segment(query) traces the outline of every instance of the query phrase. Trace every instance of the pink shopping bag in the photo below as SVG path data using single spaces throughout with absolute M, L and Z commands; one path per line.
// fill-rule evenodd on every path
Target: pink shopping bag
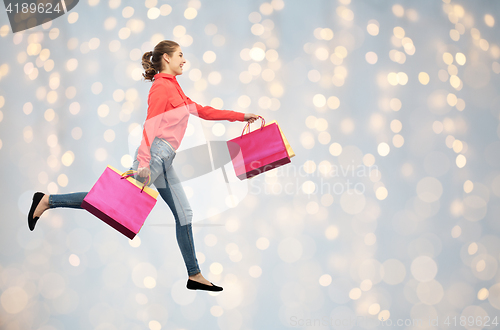
M 122 173 L 112 166 L 108 165 L 102 174 L 83 200 L 82 207 L 127 237 L 132 240 L 142 227 L 147 217 L 155 205 L 157 200 L 158 192 L 155 190 L 130 177 L 134 171 L 129 171 Z
M 260 116 L 262 124 L 260 128 L 248 133 L 244 135 L 245 129 L 250 126 L 248 121 L 241 136 L 227 141 L 228 148 L 237 177 L 241 180 L 252 177 L 277 167 L 290 163 L 290 158 L 277 123 L 273 123 L 265 126 L 265 122 L 263 117 Z

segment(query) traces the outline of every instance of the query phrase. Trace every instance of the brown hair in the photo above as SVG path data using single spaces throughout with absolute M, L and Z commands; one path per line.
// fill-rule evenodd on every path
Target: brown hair
M 179 46 L 179 44 L 173 41 L 167 40 L 163 40 L 156 45 L 153 51 L 145 52 L 142 58 L 142 65 L 145 71 L 142 75 L 146 80 L 154 81 L 154 75 L 162 70 L 162 58 L 164 53 L 166 53 L 170 56 L 172 56 Z

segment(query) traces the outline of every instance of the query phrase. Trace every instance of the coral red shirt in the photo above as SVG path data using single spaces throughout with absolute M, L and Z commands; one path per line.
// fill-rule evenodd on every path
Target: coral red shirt
M 227 110 L 218 110 L 209 106 L 202 106 L 194 102 L 185 95 L 177 81 L 175 75 L 164 73 L 159 73 L 154 76 L 154 80 L 149 92 L 147 117 L 144 123 L 143 134 L 142 140 L 138 150 L 137 158 L 139 162 L 139 168 L 145 167 L 149 167 L 150 157 L 150 148 L 155 137 L 162 138 L 169 142 L 174 149 L 177 150 L 183 138 L 188 122 L 189 114 L 193 114 L 203 119 L 212 120 L 244 121 L 244 113 Z

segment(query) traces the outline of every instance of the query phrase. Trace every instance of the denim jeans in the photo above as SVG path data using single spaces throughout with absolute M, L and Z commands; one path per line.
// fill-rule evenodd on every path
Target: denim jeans
M 174 216 L 176 224 L 176 238 L 189 276 L 197 274 L 200 270 L 196 256 L 192 230 L 192 222 L 193 213 L 181 183 L 172 165 L 173 160 L 176 156 L 176 152 L 173 148 L 166 140 L 155 137 L 150 149 L 151 157 L 150 163 L 151 181 L 155 186 L 161 196 L 171 210 Z M 83 200 L 88 192 L 76 192 L 78 193 L 60 194 L 53 194 L 49 195 L 49 208 L 56 208 L 61 207 L 82 209 L 81 204 Z M 134 161 L 131 170 L 137 170 L 139 163 L 137 159 L 138 148 L 135 153 Z M 138 180 L 143 181 L 148 178 L 142 178 L 135 174 L 134 177 Z

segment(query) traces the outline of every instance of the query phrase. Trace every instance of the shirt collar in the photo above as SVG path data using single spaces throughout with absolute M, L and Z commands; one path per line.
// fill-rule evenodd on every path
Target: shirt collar
M 154 75 L 154 78 L 155 80 L 161 78 L 175 79 L 175 75 L 170 74 L 166 73 L 158 73 Z

